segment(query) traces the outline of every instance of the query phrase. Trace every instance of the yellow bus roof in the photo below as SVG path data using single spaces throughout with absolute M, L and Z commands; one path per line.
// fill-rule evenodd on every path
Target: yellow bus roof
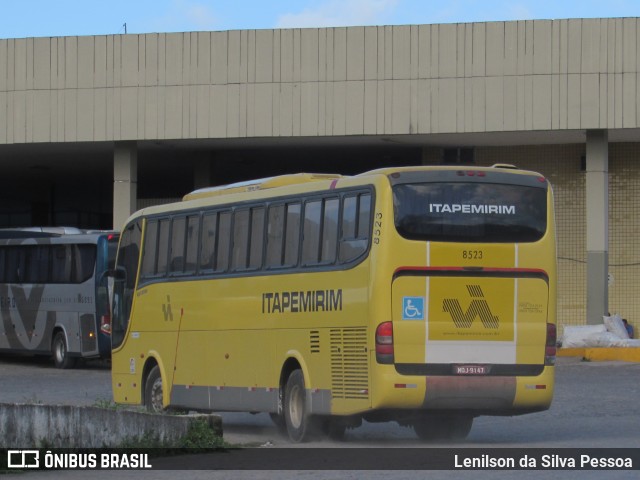
M 300 173 L 298 174 L 290 174 L 247 181 L 219 186 L 202 188 L 189 193 L 183 197 L 184 201 L 217 196 L 275 188 L 290 185 L 301 184 L 326 180 L 345 178 L 341 175 L 337 174 L 324 174 Z
M 189 193 L 183 197 L 183 201 L 214 197 L 225 195 L 263 190 L 292 185 L 299 185 L 328 180 L 349 178 L 339 174 L 298 173 L 296 174 L 288 174 L 245 181 L 224 185 L 202 188 Z M 356 177 L 370 176 L 378 174 L 387 175 L 397 172 L 420 170 L 449 170 L 453 169 L 468 170 L 481 170 L 506 169 L 520 173 L 529 174 L 536 173 L 521 170 L 510 164 L 496 164 L 489 167 L 448 165 L 424 166 L 386 167 L 361 173 Z
M 255 194 L 259 197 L 269 196 L 268 190 L 290 186 L 293 190 L 285 190 L 290 193 L 298 193 L 304 191 L 313 190 L 314 183 L 321 184 L 325 182 L 325 188 L 331 188 L 338 183 L 342 186 L 351 186 L 355 184 L 374 183 L 376 177 L 386 177 L 404 172 L 421 171 L 461 170 L 486 171 L 501 169 L 506 169 L 515 174 L 526 175 L 540 175 L 539 173 L 515 168 L 511 165 L 499 164 L 488 167 L 452 165 L 407 166 L 401 167 L 386 167 L 368 171 L 353 176 L 349 175 L 308 173 L 288 174 L 199 189 L 185 195 L 182 202 L 157 205 L 141 209 L 134 213 L 131 218 L 146 215 L 151 215 L 189 208 L 198 208 L 206 203 L 236 202 L 249 199 L 245 194 Z M 194 201 L 187 207 L 183 202 Z

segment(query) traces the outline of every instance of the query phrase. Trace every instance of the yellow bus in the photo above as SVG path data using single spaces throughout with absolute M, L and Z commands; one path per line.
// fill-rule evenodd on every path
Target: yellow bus
M 548 409 L 553 395 L 556 327 L 556 249 L 552 188 L 542 175 L 505 165 L 490 167 L 406 167 L 381 169 L 354 176 L 294 174 L 196 191 L 174 204 L 147 208 L 134 214 L 122 231 L 116 265 L 112 309 L 112 377 L 115 402 L 146 405 L 152 411 L 175 408 L 209 411 L 267 412 L 294 443 L 321 432 L 337 438 L 363 421 L 394 421 L 414 428 L 420 439 L 465 439 L 477 415 L 519 415 Z

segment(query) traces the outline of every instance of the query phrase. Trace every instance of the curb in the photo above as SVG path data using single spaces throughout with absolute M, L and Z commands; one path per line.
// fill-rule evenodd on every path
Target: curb
M 640 363 L 640 348 L 634 347 L 629 347 L 627 348 L 560 348 L 557 352 L 557 356 L 562 357 L 581 357 L 587 360 L 594 361 L 613 361 L 636 362 Z
M 12 404 L 0 403 L 0 448 L 30 448 L 43 444 L 50 448 L 88 448 L 117 447 L 127 441 L 149 435 L 161 442 L 176 441 L 188 433 L 189 427 L 193 422 L 204 420 L 213 431 L 222 437 L 222 420 L 218 415 L 168 415 L 93 407 L 29 404 Z

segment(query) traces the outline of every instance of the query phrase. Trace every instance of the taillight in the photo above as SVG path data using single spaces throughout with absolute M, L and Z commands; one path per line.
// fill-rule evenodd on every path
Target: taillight
M 379 324 L 376 330 L 375 345 L 377 362 L 381 364 L 393 364 L 394 360 L 393 324 L 390 321 Z
M 545 365 L 555 365 L 556 353 L 557 330 L 555 324 L 547 323 L 547 331 L 545 351 Z
M 105 334 L 110 335 L 111 335 L 112 328 L 111 323 L 111 318 L 109 314 L 106 314 L 101 316 L 100 325 L 100 331 Z

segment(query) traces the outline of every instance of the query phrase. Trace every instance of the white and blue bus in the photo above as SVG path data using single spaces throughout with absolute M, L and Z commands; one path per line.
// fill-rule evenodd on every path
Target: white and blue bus
M 37 355 L 51 355 L 57 368 L 73 368 L 79 358 L 109 358 L 111 352 L 109 307 L 106 287 L 99 285 L 103 272 L 113 267 L 118 240 L 118 234 L 114 232 L 94 231 L 52 227 L 0 229 L 0 353 L 27 353 Z

